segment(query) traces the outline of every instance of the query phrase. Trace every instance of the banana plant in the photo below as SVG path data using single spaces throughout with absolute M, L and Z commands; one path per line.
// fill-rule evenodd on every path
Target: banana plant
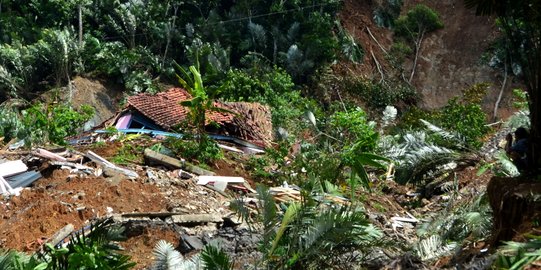
M 177 69 L 182 73 L 182 77 L 178 74 L 176 75 L 181 86 L 185 88 L 192 97 L 190 100 L 181 101 L 181 105 L 190 109 L 189 114 L 188 115 L 196 129 L 197 134 L 200 141 L 205 131 L 205 127 L 207 123 L 206 116 L 207 112 L 216 112 L 233 114 L 237 114 L 230 110 L 215 105 L 214 96 L 216 92 L 212 93 L 206 88 L 204 86 L 201 73 L 200 72 L 198 63 L 197 67 L 193 65 L 188 68 L 192 76 L 182 67 L 175 63 Z

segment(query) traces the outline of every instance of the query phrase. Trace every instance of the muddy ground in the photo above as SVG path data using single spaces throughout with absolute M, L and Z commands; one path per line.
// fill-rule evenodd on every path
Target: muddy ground
M 154 212 L 171 212 L 197 214 L 217 214 L 223 217 L 229 217 L 233 214 L 228 208 L 230 200 L 240 194 L 229 188 L 225 196 L 206 187 L 197 185 L 195 179 L 182 179 L 178 177 L 178 172 L 139 164 L 128 164 L 124 166 L 138 172 L 141 177 L 131 180 L 117 175 L 109 176 L 79 176 L 58 168 L 47 166 L 45 162 L 40 167 L 44 177 L 22 192 L 20 196 L 0 199 L 0 249 L 14 249 L 27 252 L 34 252 L 55 233 L 67 224 L 73 224 L 77 230 L 89 225 L 92 220 L 112 214 Z M 186 244 L 192 239 L 201 245 L 217 241 L 231 254 L 239 269 L 258 260 L 257 246 L 259 241 L 259 234 L 250 232 L 245 225 L 233 226 L 222 223 L 205 223 L 187 227 L 173 224 L 166 218 L 155 218 L 144 221 L 125 222 L 127 241 L 120 244 L 137 264 L 136 269 L 144 269 L 151 265 L 154 259 L 152 251 L 159 240 L 166 240 L 187 256 L 196 253 L 198 249 Z M 361 197 L 365 206 L 367 215 L 373 223 L 384 231 L 387 240 L 399 244 L 388 248 L 386 256 L 374 258 L 373 264 L 382 266 L 391 262 L 404 252 L 400 249 L 410 245 L 417 240 L 415 226 L 393 228 L 392 217 L 413 215 L 417 218 L 426 220 L 437 218 L 437 214 L 450 203 L 449 196 L 440 191 L 433 191 L 430 197 L 422 198 L 418 196 L 418 190 L 413 186 L 401 186 L 392 181 L 380 181 L 375 183 L 372 193 L 363 193 Z M 477 168 L 469 167 L 457 173 L 457 190 L 465 200 L 473 198 L 483 191 L 491 175 L 476 176 Z M 243 155 L 229 153 L 212 168 L 220 175 L 245 177 L 251 185 L 255 184 L 242 164 Z M 118 142 L 101 144 L 91 149 L 109 160 L 116 155 L 123 144 Z M 450 175 L 450 182 L 456 175 Z M 83 152 L 89 148 L 80 148 Z

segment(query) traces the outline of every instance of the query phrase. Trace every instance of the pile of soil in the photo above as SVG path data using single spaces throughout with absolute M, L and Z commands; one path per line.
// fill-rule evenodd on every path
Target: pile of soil
M 51 176 L 37 181 L 33 189 L 24 189 L 20 196 L 15 196 L 0 203 L 0 248 L 5 249 L 15 249 L 25 251 L 33 251 L 37 248 L 40 241 L 49 237 L 69 223 L 73 224 L 75 228 L 81 228 L 90 221 L 103 216 L 112 211 L 117 213 L 162 211 L 166 209 L 166 203 L 165 199 L 156 186 L 127 180 L 122 180 L 116 184 L 102 178 L 92 177 L 69 177 L 69 171 L 58 170 L 53 172 Z

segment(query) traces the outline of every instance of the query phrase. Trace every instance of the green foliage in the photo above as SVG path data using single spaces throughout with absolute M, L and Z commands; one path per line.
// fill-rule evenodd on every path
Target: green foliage
M 467 144 L 476 149 L 480 148 L 482 144 L 481 139 L 491 130 L 487 126 L 486 115 L 481 108 L 481 106 L 476 104 L 459 104 L 456 99 L 452 99 L 443 109 L 441 114 L 439 117 L 439 122 L 442 127 L 448 128 L 461 134 L 465 137 Z
M 403 0 L 381 0 L 375 1 L 376 7 L 374 10 L 374 14 L 373 18 L 376 24 L 381 27 L 386 27 L 391 28 L 394 24 L 395 20 L 397 19 L 400 14 L 403 3 Z
M 206 245 L 202 252 L 200 256 L 206 270 L 228 270 L 233 269 L 233 263 L 225 252 L 218 248 L 212 245 Z
M 3 251 L 5 252 L 0 251 L 0 269 L 7 270 L 42 270 L 49 269 L 47 263 L 39 260 L 34 256 L 29 256 L 24 253 L 11 250 L 9 251 Z
M 485 240 L 490 236 L 492 225 L 492 211 L 490 207 L 487 194 L 483 193 L 475 196 L 472 200 L 457 205 L 453 208 L 449 207 L 446 211 L 444 211 L 430 221 L 422 225 L 417 232 L 421 237 L 426 237 L 430 235 L 439 235 L 443 241 L 447 241 L 460 242 L 465 240 L 474 241 Z
M 179 252 L 169 243 L 161 239 L 156 245 L 153 252 L 155 259 L 153 266 L 151 269 L 156 270 L 164 270 L 187 269 L 192 269 L 196 270 L 203 269 L 201 266 L 200 256 L 196 255 L 193 256 L 189 259 L 185 259 L 180 252 Z
M 316 125 L 316 135 L 310 139 L 311 143 L 301 143 L 299 151 L 291 165 L 284 169 L 297 172 L 284 180 L 293 183 L 302 184 L 307 178 L 321 184 L 328 182 L 334 184 L 349 184 L 352 199 L 359 186 L 370 189 L 370 180 L 365 166 L 375 169 L 385 168 L 384 163 L 390 161 L 383 157 L 373 154 L 379 134 L 375 130 L 375 123 L 367 121 L 365 113 L 358 108 L 350 112 L 338 112 L 330 116 L 329 120 L 325 125 L 321 124 L 321 131 Z
M 86 236 L 84 231 L 70 236 L 70 242 L 66 248 L 57 248 L 50 245 L 47 246 L 47 254 L 41 258 L 48 263 L 50 269 L 116 269 L 120 270 L 133 268 L 136 263 L 129 262 L 130 257 L 119 253 L 120 247 L 113 241 L 121 241 L 126 239 L 122 235 L 124 228 L 116 226 L 110 224 L 110 220 L 106 219 L 92 224 L 88 234 Z
M 237 101 L 258 102 L 269 105 L 271 109 L 273 126 L 277 127 L 281 127 L 295 134 L 297 132 L 301 130 L 303 126 L 299 124 L 299 120 L 306 110 L 310 110 L 317 107 L 314 101 L 301 96 L 300 92 L 294 89 L 294 84 L 290 76 L 284 70 L 277 67 L 271 68 L 263 64 L 250 69 L 241 70 L 237 69 L 229 71 L 226 78 L 222 83 L 219 89 L 220 97 L 226 100 L 233 101 Z
M 65 28 L 64 30 L 46 30 L 42 32 L 42 39 L 38 41 L 37 45 L 44 57 L 44 61 L 50 68 L 54 76 L 56 85 L 59 86 L 63 83 L 67 83 L 70 79 L 71 74 L 73 70 L 73 66 L 77 63 L 79 50 L 74 34 Z
M 378 134 L 375 130 L 375 122 L 369 122 L 365 113 L 362 109 L 357 107 L 354 111 L 346 112 L 337 112 L 330 116 L 330 122 L 329 120 L 330 127 L 333 131 L 333 134 L 337 134 L 339 139 L 341 140 L 347 145 L 355 143 L 358 144 L 359 150 L 363 152 L 371 152 L 375 149 L 378 136 Z
M 258 187 L 258 209 L 260 214 L 256 217 L 263 222 L 264 233 L 260 249 L 263 253 L 265 264 L 272 269 L 296 269 L 300 267 L 311 269 L 316 268 L 328 268 L 339 262 L 344 254 L 355 250 L 360 252 L 368 250 L 381 235 L 381 232 L 370 224 L 361 210 L 353 206 L 329 206 L 322 202 L 318 202 L 308 195 L 311 192 L 303 193 L 303 199 L 301 203 L 291 203 L 284 207 L 284 212 L 277 212 L 274 199 L 267 189 Z
M 346 29 L 341 26 L 337 20 L 336 22 L 338 31 L 339 43 L 341 50 L 341 55 L 343 55 L 345 59 L 355 63 L 360 63 L 363 59 L 365 53 L 363 49 L 355 40 L 353 36 L 348 33 Z
M 403 38 L 411 42 L 413 42 L 423 37 L 424 34 L 438 29 L 443 28 L 443 23 L 436 12 L 427 6 L 422 4 L 417 4 L 414 8 L 408 11 L 405 16 L 400 16 L 395 22 L 394 29 L 395 35 Z
M 157 73 L 161 70 L 159 67 L 159 59 L 146 48 L 142 47 L 128 48 L 123 44 L 119 42 L 111 42 L 103 43 L 95 37 L 87 37 L 85 41 L 85 50 L 82 54 L 82 60 L 87 71 L 92 71 L 96 74 L 103 74 L 115 79 L 120 83 L 123 83 L 128 90 L 135 94 L 143 92 L 155 93 L 158 89 L 152 79 L 151 74 Z
M 532 235 L 528 235 L 528 241 L 524 243 L 514 242 L 505 242 L 505 245 L 499 250 L 497 259 L 494 266 L 500 269 L 514 269 L 512 270 L 524 269 L 528 266 L 541 259 L 541 237 Z
M 28 139 L 27 143 L 41 143 L 50 142 L 62 145 L 66 143 L 64 139 L 69 136 L 75 135 L 82 125 L 92 117 L 94 113 L 93 108 L 86 106 L 82 106 L 78 112 L 67 105 L 46 105 L 37 103 L 29 108 L 21 112 L 22 117 L 21 119 L 24 129 L 18 132 L 18 138 Z
M 188 136 L 184 138 L 180 139 L 176 138 L 169 138 L 163 143 L 177 155 L 177 156 L 185 158 L 189 160 L 194 160 L 199 162 L 208 164 L 223 158 L 223 153 L 214 140 L 206 135 L 207 134 L 203 134 L 198 137 L 198 140 L 194 140 Z
M 399 41 L 392 44 L 388 54 L 385 56 L 386 58 L 394 68 L 396 68 L 400 70 L 403 69 L 403 65 L 405 61 L 413 52 L 412 48 L 407 44 L 403 42 Z
M 87 106 L 83 106 L 77 111 L 66 105 L 48 105 L 37 103 L 20 112 L 16 107 L 10 106 L 5 106 L 1 107 L 2 115 L 0 118 L 0 136 L 4 136 L 6 141 L 14 138 L 25 139 L 27 144 L 38 143 L 45 143 L 50 142 L 62 145 L 65 144 L 64 139 L 69 136 L 75 135 L 82 125 L 92 117 L 94 113 L 93 108 Z
M 131 163 L 135 163 L 140 162 L 142 161 L 142 157 L 140 154 L 144 151 L 143 147 L 135 144 L 129 143 L 127 143 L 122 145 L 118 150 L 117 154 L 111 159 L 112 162 L 117 164 L 124 165 Z
M 513 93 L 514 99 L 515 100 L 513 104 L 514 107 L 520 110 L 527 110 L 528 108 L 528 93 L 520 89 L 513 89 Z
M 487 84 L 477 84 L 465 90 L 461 99 L 455 98 L 450 99 L 447 104 L 441 110 L 432 112 L 423 110 L 416 107 L 412 107 L 404 113 L 398 126 L 403 129 L 418 129 L 424 126 L 421 121 L 421 118 L 435 125 L 459 134 L 464 137 L 466 144 L 466 148 L 470 148 L 477 149 L 481 147 L 483 138 L 487 135 L 490 130 L 487 126 L 487 117 L 480 105 L 483 97 L 488 86 Z
M 405 102 L 407 104 L 414 104 L 418 98 L 414 88 L 402 82 L 397 81 L 381 82 L 374 82 L 361 79 L 352 79 L 354 80 L 347 81 L 345 86 L 348 91 L 361 97 L 367 104 L 371 108 L 378 109 L 382 109 L 389 105 L 396 105 L 401 102 Z
M 519 110 L 513 114 L 507 121 L 505 125 L 510 128 L 515 129 L 520 127 L 531 128 L 530 113 L 528 106 L 528 96 L 526 92 L 519 89 L 513 89 L 514 101 L 513 106 Z
M 396 166 L 395 181 L 402 184 L 408 183 L 421 184 L 425 183 L 437 176 L 446 172 L 441 166 L 458 159 L 459 155 L 454 151 L 445 147 L 435 143 L 434 138 L 428 135 L 424 132 L 411 132 L 396 137 L 384 137 L 381 143 L 379 151 L 388 158 L 396 162 Z M 435 170 L 439 175 L 431 175 Z
M 271 177 L 271 175 L 267 170 L 268 165 L 269 167 L 269 160 L 263 157 L 258 157 L 252 156 L 248 161 L 246 165 L 246 169 L 251 171 L 251 176 L 258 180 L 267 179 Z

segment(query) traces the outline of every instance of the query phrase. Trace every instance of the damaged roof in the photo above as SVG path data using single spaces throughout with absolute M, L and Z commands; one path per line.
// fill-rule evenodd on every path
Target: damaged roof
M 131 106 L 144 115 L 152 120 L 158 125 L 166 129 L 169 129 L 185 121 L 189 111 L 189 109 L 181 105 L 180 106 L 180 101 L 189 100 L 193 97 L 185 90 L 180 88 L 172 88 L 167 91 L 152 95 L 144 93 L 128 97 L 127 101 L 129 106 Z M 232 114 L 216 112 L 207 112 L 206 118 L 208 122 L 215 122 L 219 124 L 229 123 L 234 119 Z M 215 103 L 215 106 L 222 107 L 219 104 Z
M 221 127 L 217 132 L 224 135 L 229 135 L 255 143 L 261 146 L 269 146 L 273 136 L 270 107 L 259 103 L 237 102 L 230 102 L 226 103 L 214 102 L 215 106 L 227 109 L 236 113 L 236 114 L 217 112 L 206 112 L 207 125 L 212 122 L 216 123 Z M 172 88 L 166 91 L 153 95 L 143 93 L 127 98 L 128 109 L 134 109 L 153 121 L 159 126 L 167 130 L 186 121 L 189 112 L 189 108 L 180 105 L 180 101 L 189 100 L 193 97 L 187 91 L 181 88 Z

